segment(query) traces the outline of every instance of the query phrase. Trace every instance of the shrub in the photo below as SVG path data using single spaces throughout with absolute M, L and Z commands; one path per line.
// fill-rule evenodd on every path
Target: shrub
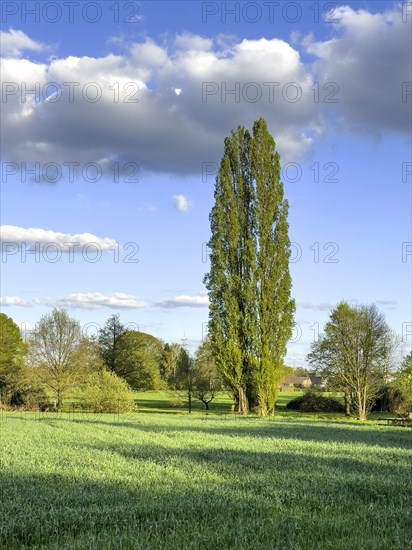
M 341 402 L 335 398 L 325 396 L 318 392 L 309 390 L 303 395 L 298 397 L 287 403 L 286 408 L 291 410 L 295 410 L 303 412 L 343 412 L 344 408 Z
M 129 412 L 134 410 L 134 397 L 132 392 L 126 382 L 115 374 L 106 370 L 101 370 L 103 371 L 94 373 L 88 376 L 82 388 L 80 395 L 85 409 L 98 413 L 107 413 L 111 412 L 116 413 Z
M 407 403 L 400 389 L 389 385 L 385 385 L 387 386 L 382 387 L 376 399 L 371 411 L 386 412 L 398 412 Z

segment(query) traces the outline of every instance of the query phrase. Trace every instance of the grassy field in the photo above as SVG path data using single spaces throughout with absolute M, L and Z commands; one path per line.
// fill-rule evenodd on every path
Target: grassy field
M 360 426 L 354 422 L 278 417 L 273 419 L 233 418 L 214 416 L 140 413 L 128 416 L 44 414 L 41 421 L 32 413 L 19 414 L 3 413 L 0 420 L 2 509 L 1 514 L 0 547 L 6 549 L 24 548 L 61 549 L 273 549 L 309 549 L 404 550 L 412 547 L 412 430 L 382 427 L 372 422 Z

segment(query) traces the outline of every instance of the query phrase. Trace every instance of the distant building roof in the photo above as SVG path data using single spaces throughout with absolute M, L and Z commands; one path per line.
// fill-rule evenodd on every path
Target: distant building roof
M 292 384 L 298 386 L 306 385 L 311 384 L 311 380 L 310 377 L 304 376 L 288 376 L 283 379 L 282 384 L 286 385 L 288 384 Z

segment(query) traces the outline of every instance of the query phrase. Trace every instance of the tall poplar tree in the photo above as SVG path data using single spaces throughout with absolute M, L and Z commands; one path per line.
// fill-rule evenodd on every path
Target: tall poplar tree
M 217 365 L 224 383 L 232 392 L 237 402 L 239 412 L 245 414 L 251 409 L 262 415 L 270 414 L 274 408 L 278 383 L 281 376 L 287 341 L 291 338 L 295 305 L 291 295 L 291 279 L 289 271 L 290 245 L 287 220 L 288 204 L 283 195 L 283 186 L 280 180 L 280 163 L 274 140 L 268 131 L 264 119 L 254 122 L 252 135 L 241 126 L 225 141 L 224 153 L 215 185 L 215 203 L 210 215 L 212 237 L 209 242 L 211 265 L 210 272 L 204 277 L 210 299 L 209 332 Z

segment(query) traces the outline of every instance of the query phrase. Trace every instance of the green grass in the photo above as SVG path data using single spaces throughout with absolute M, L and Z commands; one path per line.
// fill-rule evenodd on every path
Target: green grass
M 131 416 L 44 414 L 40 421 L 31 413 L 3 413 L 0 423 L 2 508 L 0 530 L 0 547 L 4 549 L 36 548 L 61 550 L 106 549 L 302 549 L 404 550 L 412 547 L 412 430 L 382 427 L 372 422 L 360 425 L 355 422 L 284 418 L 267 419 L 208 416 L 140 413 Z

